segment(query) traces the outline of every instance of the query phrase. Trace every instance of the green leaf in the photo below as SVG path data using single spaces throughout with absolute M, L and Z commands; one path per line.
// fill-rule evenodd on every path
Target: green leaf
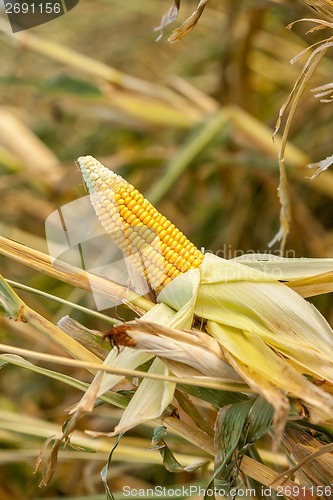
M 5 365 L 10 364 L 27 369 L 35 373 L 39 374 L 66 384 L 84 392 L 89 386 L 88 384 L 62 373 L 41 367 L 30 362 L 19 356 L 10 354 L 2 354 L 0 357 L 0 369 L 4 367 Z M 127 396 L 114 392 L 110 392 L 107 394 L 101 395 L 100 398 L 101 399 L 109 404 L 112 404 L 120 408 L 124 408 L 128 405 L 129 399 Z
M 108 460 L 104 467 L 103 468 L 100 473 L 101 478 L 103 482 L 107 498 L 107 500 L 115 500 L 115 499 L 107 483 L 107 475 L 110 464 L 112 459 L 113 453 L 117 447 L 123 434 L 119 434 L 117 438 L 116 442 L 111 451 L 109 455 Z
M 207 464 L 207 460 L 200 461 L 184 467 L 179 463 L 163 439 L 166 434 L 166 429 L 164 426 L 160 426 L 154 429 L 152 440 L 152 450 L 158 450 L 163 460 L 163 464 L 167 471 L 174 473 L 183 472 L 189 472 L 197 469 Z
M 22 308 L 23 303 L 21 300 L 7 283 L 4 278 L 0 274 L 0 309 L 1 313 L 8 317 L 13 319 L 18 320 L 21 306 Z
M 258 397 L 254 402 L 252 406 L 248 415 L 246 441 L 245 445 L 247 446 L 252 444 L 265 435 L 270 429 L 274 413 L 273 407 L 262 397 Z
M 163 464 L 166 469 L 170 472 L 182 472 L 186 469 L 178 462 L 169 448 L 166 444 L 163 438 L 165 437 L 166 433 L 166 429 L 164 426 L 160 426 L 154 429 L 152 441 L 152 449 L 158 450 L 163 460 Z
M 154 430 L 152 441 L 153 446 L 152 449 L 157 449 L 159 452 L 163 460 L 163 464 L 167 471 L 174 473 L 180 472 L 184 472 L 186 469 L 178 462 L 169 448 L 163 439 L 166 433 L 166 430 L 162 425 Z
M 249 400 L 227 406 L 221 409 L 219 413 L 216 425 L 217 429 L 216 442 L 218 445 L 218 454 L 220 455 L 221 465 L 225 466 L 229 462 L 235 451 L 240 441 L 243 437 L 243 431 L 248 418 L 248 415 L 255 400 Z
M 165 436 L 166 434 L 166 429 L 164 426 L 160 426 L 156 428 L 155 428 L 153 432 L 152 443 L 152 449 L 157 449 L 161 446 L 161 442 Z M 163 444 L 162 446 L 164 446 L 164 441 Z
M 243 456 L 247 449 L 270 430 L 274 411 L 271 405 L 262 397 L 245 401 L 224 407 L 219 413 L 216 426 L 217 430 L 215 440 L 217 449 L 216 454 L 215 465 L 216 469 L 213 478 L 216 482 L 215 486 L 220 487 L 227 493 L 231 487 L 235 486 L 238 475 L 238 465 L 239 459 Z
M 159 448 L 159 452 L 163 460 L 163 464 L 167 471 L 174 473 L 184 472 L 186 469 L 178 462 L 168 446 L 164 443 L 164 446 Z
M 56 77 L 48 80 L 45 84 L 43 90 L 47 92 L 54 92 L 62 94 L 66 93 L 84 97 L 100 97 L 104 94 L 94 85 L 88 82 L 81 79 L 70 77 L 66 75 L 60 75 Z
M 222 408 L 222 407 L 227 405 L 236 403 L 247 400 L 249 398 L 245 394 L 228 391 L 225 391 L 194 386 L 180 384 L 177 386 L 185 392 L 189 394 L 205 401 L 211 404 L 218 409 Z

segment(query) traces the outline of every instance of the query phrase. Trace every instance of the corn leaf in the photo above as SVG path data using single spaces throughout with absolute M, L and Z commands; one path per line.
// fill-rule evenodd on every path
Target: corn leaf
M 139 387 L 125 411 L 119 424 L 115 429 L 115 433 L 123 432 L 143 421 L 159 417 L 171 401 L 175 390 L 175 384 L 153 380 L 145 379 Z M 175 302 L 179 309 L 177 313 L 165 304 L 158 304 L 145 314 L 142 319 L 169 326 L 183 328 L 189 328 L 192 322 L 194 305 L 200 277 L 197 272 L 192 279 L 190 272 L 185 274 L 185 284 L 183 293 L 176 293 Z M 101 375 L 98 373 L 83 398 L 72 410 L 76 412 L 77 416 L 93 409 L 94 401 L 121 380 L 122 376 L 106 374 Z M 153 354 L 137 351 L 126 347 L 120 351 L 113 349 L 105 360 L 103 364 L 129 368 L 135 368 L 152 358 Z M 162 361 L 156 359 L 150 368 L 149 373 L 168 375 L 169 371 Z
M 333 374 L 333 332 L 328 324 L 318 311 L 295 292 L 268 274 L 234 261 L 228 261 L 207 253 L 199 270 L 194 270 L 178 277 L 165 287 L 158 297 L 158 301 L 162 302 L 180 312 L 181 302 L 175 297 L 190 284 L 190 274 L 197 279 L 200 273 L 200 284 L 197 292 L 194 313 L 204 321 L 208 320 L 206 330 L 219 341 L 229 362 L 248 383 L 251 387 L 264 396 L 274 407 L 276 411 L 274 422 L 277 442 L 281 435 L 289 410 L 289 404 L 283 392 L 295 396 L 324 413 L 328 419 L 333 407 L 333 398 L 301 375 L 307 373 L 331 381 Z
M 144 379 L 141 383 L 123 414 L 119 423 L 114 430 L 114 434 L 122 433 L 129 429 L 146 421 L 159 417 L 171 402 L 175 391 L 176 384 L 168 382 L 163 382 L 150 379 Z M 150 368 L 148 373 L 153 373 L 165 375 L 169 374 L 168 368 L 162 361 L 156 358 Z
M 273 416 L 273 409 L 271 405 L 266 402 L 264 398 L 258 396 L 258 398 L 238 403 L 222 408 L 219 414 L 216 426 L 215 444 L 216 450 L 215 467 L 216 471 L 214 475 L 220 487 L 227 491 L 234 485 L 238 474 L 238 464 L 247 449 L 270 430 Z
M 213 377 L 218 377 L 237 383 L 241 383 L 241 379 L 226 360 L 222 350 L 217 341 L 203 332 L 192 330 L 185 331 L 160 325 L 155 323 L 146 322 L 141 318 L 140 320 L 129 322 L 113 329 L 112 338 L 117 345 L 130 345 L 131 349 L 140 350 L 158 356 L 170 365 L 174 373 L 180 376 L 188 376 L 193 372 L 194 375 L 203 375 Z M 126 336 L 124 336 L 124 325 L 126 330 Z
M 311 455 L 319 450 L 323 447 L 323 443 L 313 436 L 312 432 L 308 432 L 304 429 L 298 429 L 288 426 L 284 437 L 283 442 L 289 452 L 294 458 L 298 462 L 307 458 L 310 460 L 304 463 L 300 474 L 305 476 L 314 486 L 331 485 L 333 474 L 333 457 L 331 453 L 327 453 L 323 455 L 311 460 Z M 329 498 L 332 496 L 329 495 L 324 498 Z
M 246 254 L 231 260 L 253 268 L 257 269 L 272 276 L 276 279 L 281 280 L 291 280 L 305 278 L 328 272 L 333 270 L 333 258 L 286 258 L 271 254 Z
M 197 386 L 191 386 L 180 384 L 178 384 L 179 389 L 197 398 L 205 401 L 213 405 L 215 408 L 220 409 L 224 406 L 247 400 L 249 398 L 245 394 L 241 393 L 226 391 L 204 388 Z
M 249 274 L 249 267 L 237 264 L 240 268 L 234 268 L 235 264 L 212 255 L 207 255 L 202 265 L 202 279 L 198 292 L 196 305 L 194 310 L 197 315 L 221 324 L 227 325 L 261 337 L 265 343 L 273 348 L 299 365 L 299 370 L 305 373 L 318 376 L 326 380 L 333 381 L 333 332 L 329 325 L 320 312 L 295 292 L 278 281 L 267 283 L 267 275 L 259 271 L 250 269 L 254 273 L 259 273 L 257 277 Z M 261 274 L 266 277 L 262 281 Z M 224 281 L 224 275 L 228 281 Z

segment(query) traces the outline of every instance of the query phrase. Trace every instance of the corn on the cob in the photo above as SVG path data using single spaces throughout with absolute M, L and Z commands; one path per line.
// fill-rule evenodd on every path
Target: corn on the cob
M 89 192 L 92 204 L 101 224 L 122 251 L 145 277 L 152 289 L 157 293 L 167 284 L 178 275 L 187 271 L 191 268 L 199 267 L 203 259 L 203 255 L 173 224 L 157 211 L 149 201 L 144 198 L 142 194 L 124 179 L 107 168 L 91 156 L 78 158 L 78 163 Z

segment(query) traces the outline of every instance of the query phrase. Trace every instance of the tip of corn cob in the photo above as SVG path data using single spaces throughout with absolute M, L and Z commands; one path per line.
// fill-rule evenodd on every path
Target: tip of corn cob
M 91 202 L 100 221 L 105 230 L 109 234 L 127 258 L 129 257 L 134 266 L 143 274 L 151 288 L 157 293 L 176 276 L 193 268 L 199 267 L 203 259 L 203 254 L 169 221 L 152 206 L 137 189 L 120 176 L 105 167 L 97 160 L 91 156 L 83 156 L 78 159 L 78 164 L 82 173 L 84 181 L 89 191 Z
M 89 191 L 89 192 L 93 191 L 96 187 L 101 185 L 106 181 L 112 190 L 112 185 L 117 183 L 120 184 L 126 182 L 122 177 L 116 174 L 106 167 L 92 156 L 80 156 L 77 161 L 83 177 L 85 183 Z

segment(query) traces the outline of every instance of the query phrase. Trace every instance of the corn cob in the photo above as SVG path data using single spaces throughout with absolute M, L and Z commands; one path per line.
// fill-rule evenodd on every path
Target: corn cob
M 172 280 L 181 273 L 200 266 L 204 256 L 173 224 L 157 211 L 149 201 L 144 198 L 142 194 L 124 179 L 107 168 L 94 158 L 90 156 L 78 158 L 78 163 L 86 185 L 89 191 L 92 204 L 101 224 L 124 254 L 144 276 L 151 288 L 158 293 Z

